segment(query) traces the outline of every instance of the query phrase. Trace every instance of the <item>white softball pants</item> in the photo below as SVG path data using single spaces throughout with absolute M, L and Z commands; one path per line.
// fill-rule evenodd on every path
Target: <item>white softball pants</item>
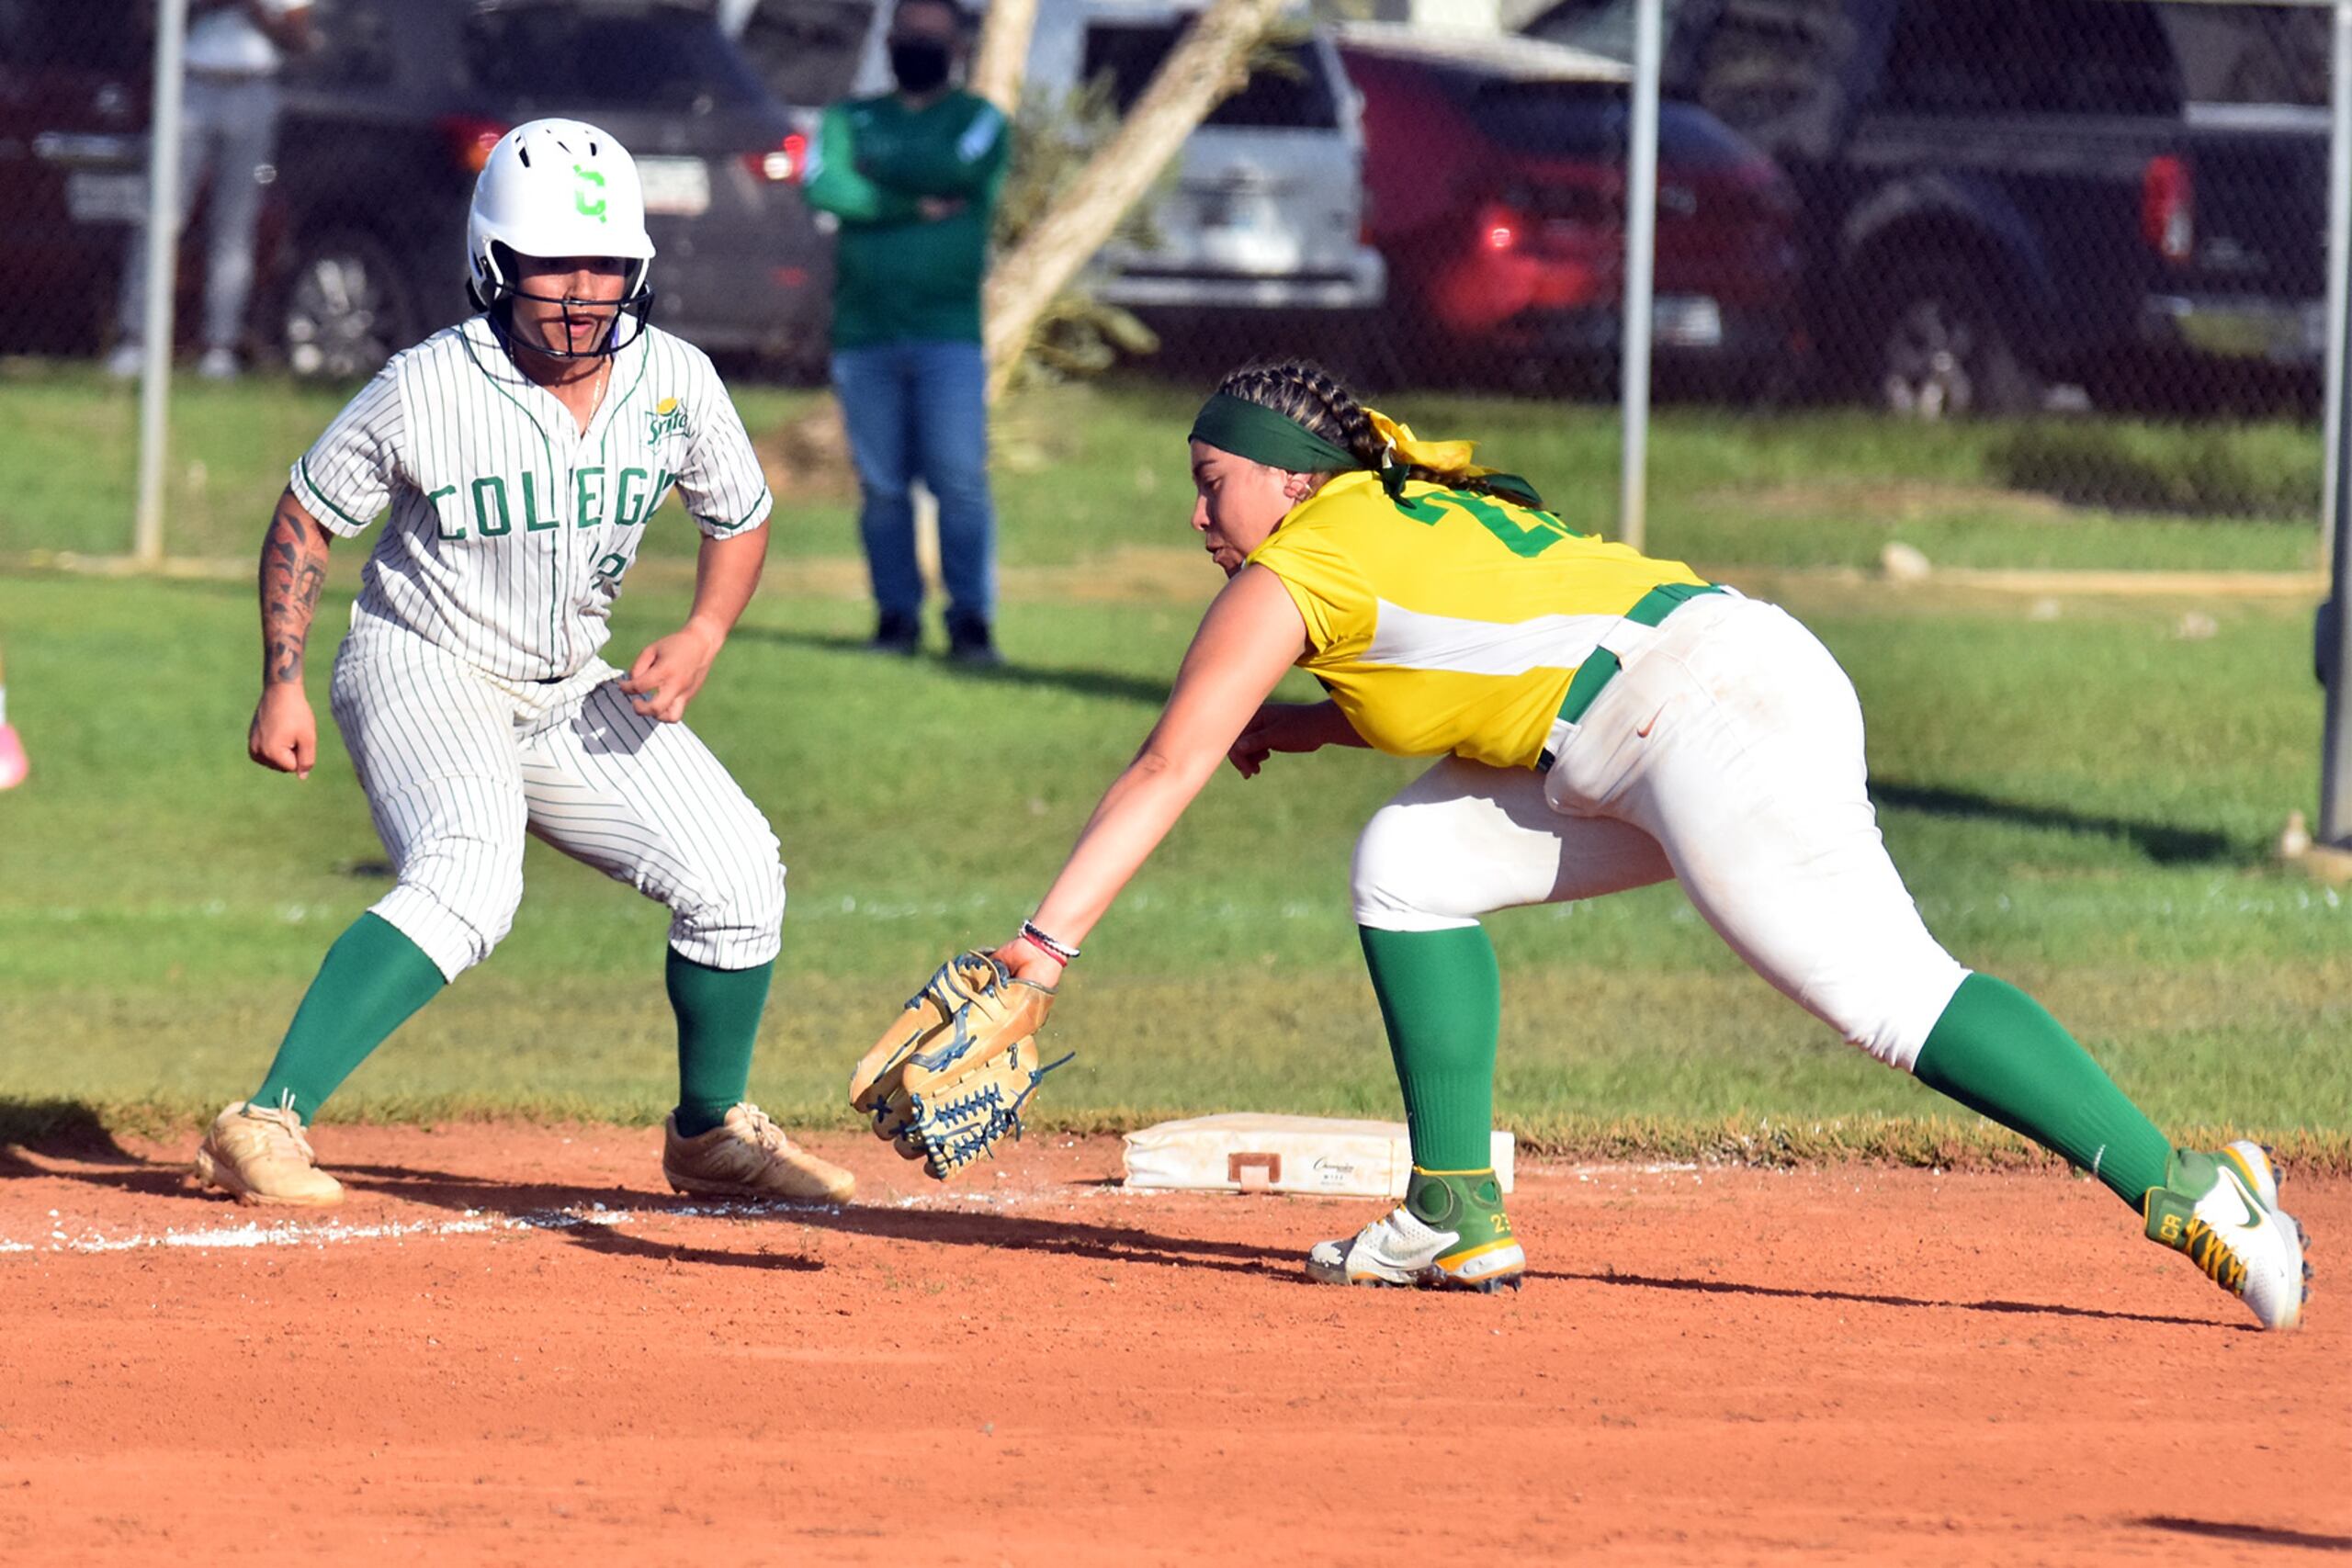
M 373 909 L 419 945 L 449 979 L 486 957 L 509 929 L 522 894 L 526 832 L 663 903 L 673 911 L 669 942 L 682 955 L 712 968 L 741 970 L 773 960 L 779 950 L 786 883 L 777 840 L 764 818 L 710 751 L 688 728 L 639 716 L 618 689 L 619 671 L 597 660 L 566 681 L 546 685 L 492 678 L 421 640 L 404 636 L 345 645 L 334 668 L 332 711 L 354 761 L 398 882 Z
M 1875 1057 L 1907 1071 L 1967 972 L 1928 933 L 1886 852 L 1867 792 L 1862 716 L 1850 682 L 1826 649 L 1794 618 L 1769 604 L 1726 593 L 1688 601 L 1656 628 L 1625 627 L 1611 642 L 1623 665 L 1577 725 L 1555 725 L 1551 771 L 1503 770 L 1449 757 L 1375 812 L 1358 842 L 1352 877 L 1357 922 L 1378 930 L 1421 931 L 1465 927 L 1498 908 L 1581 899 L 1675 878 L 1710 925 L 1763 977 Z

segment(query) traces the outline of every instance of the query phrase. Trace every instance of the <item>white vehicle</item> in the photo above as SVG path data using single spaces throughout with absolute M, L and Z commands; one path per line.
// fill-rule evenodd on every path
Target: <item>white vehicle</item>
M 1317 27 L 1287 48 L 1288 68 L 1256 72 L 1244 90 L 1226 99 L 1184 143 L 1173 186 L 1158 197 L 1148 217 L 1149 244 L 1114 243 L 1100 254 L 1102 299 L 1131 309 L 1237 308 L 1290 311 L 1349 310 L 1378 306 L 1385 293 L 1385 263 L 1362 238 L 1364 144 L 1358 100 L 1329 37 Z M 1024 93 L 1063 95 L 1104 77 L 1121 114 L 1133 107 L 1197 6 L 1116 0 L 1041 0 L 1027 65 Z M 883 42 L 888 19 L 888 5 L 876 6 L 853 90 L 862 94 L 888 91 L 890 84 Z

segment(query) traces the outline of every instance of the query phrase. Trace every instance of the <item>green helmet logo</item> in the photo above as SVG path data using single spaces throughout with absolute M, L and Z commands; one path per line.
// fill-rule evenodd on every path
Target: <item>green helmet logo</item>
M 605 184 L 604 174 L 582 164 L 574 164 L 574 173 L 582 184 L 575 192 L 575 207 L 582 216 L 594 218 L 600 222 L 606 221 L 606 199 L 599 193 L 592 202 L 590 186 L 594 186 L 599 192 Z

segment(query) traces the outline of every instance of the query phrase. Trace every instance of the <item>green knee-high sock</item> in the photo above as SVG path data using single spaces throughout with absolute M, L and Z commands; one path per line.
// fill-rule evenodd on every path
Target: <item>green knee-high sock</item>
M 746 1097 L 751 1062 L 773 972 L 773 962 L 741 970 L 723 970 L 698 964 L 670 949 L 667 957 L 664 983 L 677 1020 L 681 1093 L 674 1118 L 681 1136 L 695 1137 L 721 1125 L 729 1110 Z
M 1499 972 L 1491 942 L 1481 926 L 1409 933 L 1360 927 L 1362 944 L 1380 1005 L 1404 1098 L 1414 1165 L 1431 1171 L 1478 1171 L 1491 1167 L 1492 1095 L 1500 1013 Z
M 304 1122 L 385 1038 L 442 989 L 447 982 L 440 969 L 413 941 L 379 915 L 365 913 L 336 940 L 300 1004 L 264 1081 L 249 1103 L 274 1108 L 288 1096 Z
M 1962 985 L 1930 1032 L 1914 1068 L 1920 1081 L 2088 1169 L 2137 1211 L 2148 1189 L 2165 1184 L 2174 1150 L 2166 1138 L 2043 1008 L 2025 992 L 1985 975 L 1971 975 Z

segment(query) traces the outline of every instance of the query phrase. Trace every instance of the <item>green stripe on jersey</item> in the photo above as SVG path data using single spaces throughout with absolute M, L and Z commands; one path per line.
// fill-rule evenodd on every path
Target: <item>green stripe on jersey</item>
M 342 509 L 322 491 L 307 468 L 308 453 L 297 461 L 304 483 L 336 516 L 355 528 L 366 528 L 366 520 L 355 517 Z

